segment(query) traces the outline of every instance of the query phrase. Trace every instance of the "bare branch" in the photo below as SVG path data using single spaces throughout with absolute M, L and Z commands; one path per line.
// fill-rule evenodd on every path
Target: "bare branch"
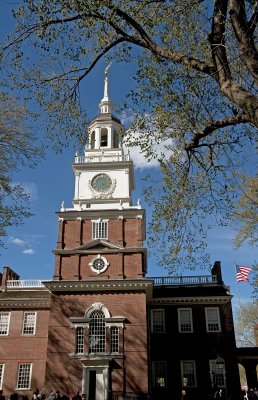
M 223 118 L 223 119 L 215 121 L 212 121 L 202 132 L 195 135 L 191 142 L 185 144 L 185 150 L 188 150 L 202 146 L 203 145 L 199 142 L 204 138 L 208 136 L 213 132 L 218 129 L 239 124 L 240 123 L 248 123 L 249 121 L 248 117 L 244 114 L 238 114 L 240 115 L 235 115 Z
M 241 58 L 252 75 L 258 83 L 258 53 L 254 42 L 253 33 L 249 28 L 247 20 L 245 8 L 245 4 L 243 0 L 229 0 L 229 13 L 233 29 L 237 40 L 239 44 L 240 49 L 243 56 Z

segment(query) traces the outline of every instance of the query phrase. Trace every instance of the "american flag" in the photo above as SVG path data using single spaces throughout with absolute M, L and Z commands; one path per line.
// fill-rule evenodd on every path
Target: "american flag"
M 249 282 L 249 279 L 247 277 L 252 270 L 253 269 L 249 267 L 236 265 L 236 276 L 237 282 Z

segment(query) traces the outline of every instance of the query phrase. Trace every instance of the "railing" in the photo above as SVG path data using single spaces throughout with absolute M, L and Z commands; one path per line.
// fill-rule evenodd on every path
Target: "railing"
M 110 155 L 90 156 L 84 157 L 86 156 L 76 156 L 75 158 L 75 162 L 76 164 L 89 163 L 110 162 L 113 162 L 130 161 L 130 155 L 128 154 L 126 155 Z
M 218 282 L 217 275 L 205 275 L 201 276 L 185 276 L 163 277 L 151 277 L 148 279 L 153 279 L 154 283 L 154 286 L 171 285 L 196 285 L 213 284 L 217 284 Z
M 7 280 L 6 285 L 7 288 L 37 288 L 44 287 L 44 286 L 41 280 L 33 279 L 29 280 Z
M 180 285 L 198 285 L 217 284 L 218 280 L 216 275 L 205 275 L 203 276 L 185 276 L 163 277 L 147 277 L 147 279 L 152 279 L 154 283 L 154 286 L 173 285 L 173 286 Z M 6 285 L 7 288 L 39 288 L 44 286 L 41 280 L 32 279 L 30 280 L 7 280 Z

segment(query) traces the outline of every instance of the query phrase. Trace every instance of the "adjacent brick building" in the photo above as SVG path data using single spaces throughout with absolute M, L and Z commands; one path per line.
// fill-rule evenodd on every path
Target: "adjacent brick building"
M 179 398 L 182 386 L 186 386 L 194 399 L 206 400 L 216 385 L 224 388 L 228 398 L 239 399 L 239 380 L 231 304 L 231 294 L 222 281 L 220 263 L 216 262 L 210 275 L 194 277 L 147 278 L 147 255 L 144 247 L 145 233 L 145 213 L 139 201 L 136 206 L 132 206 L 131 193 L 134 188 L 134 176 L 133 165 L 129 155 L 124 153 L 121 140 L 122 124 L 111 112 L 113 105 L 108 96 L 108 76 L 105 77 L 104 96 L 100 104 L 101 113 L 89 125 L 89 139 L 83 156 L 76 155 L 73 167 L 75 175 L 75 194 L 72 208 L 67 209 L 63 203 L 58 213 L 59 229 L 55 253 L 55 267 L 52 281 L 22 281 L 9 267 L 5 267 L 1 279 L 0 306 L 0 385 L 7 396 L 13 392 L 31 397 L 33 391 L 36 387 L 48 394 L 57 390 L 71 397 L 78 389 L 86 400 L 97 400 L 146 398 L 168 400 Z

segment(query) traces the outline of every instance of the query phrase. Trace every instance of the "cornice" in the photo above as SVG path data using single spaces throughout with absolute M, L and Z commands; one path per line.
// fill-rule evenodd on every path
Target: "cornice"
M 45 300 L 41 299 L 24 299 L 20 300 L 19 298 L 15 299 L 8 299 L 0 300 L 0 309 L 9 309 L 7 308 L 14 309 L 28 308 L 43 309 L 50 308 L 50 298 Z
M 191 296 L 187 297 L 172 297 L 156 298 L 152 298 L 150 302 L 149 301 L 149 305 L 157 305 L 164 304 L 162 305 L 179 304 L 225 304 L 230 302 L 233 296 Z
M 118 169 L 117 170 L 121 169 L 128 168 L 133 172 L 133 161 L 131 160 L 123 160 L 121 161 L 101 161 L 101 163 L 98 161 L 94 162 L 92 161 L 89 163 L 76 163 L 72 164 L 72 167 L 74 171 L 83 170 L 99 170 L 101 164 L 101 169 L 110 169 L 110 166 L 112 166 L 112 170 Z
M 126 248 L 116 249 L 112 249 L 105 247 L 102 248 L 78 249 L 79 248 L 71 249 L 54 249 L 52 252 L 57 255 L 66 255 L 85 254 L 101 254 L 103 253 L 108 254 L 129 253 L 142 253 L 146 256 L 147 252 L 146 248 L 138 247 Z
M 75 210 L 59 211 L 55 214 L 64 221 L 69 220 L 78 220 L 78 216 L 82 220 L 91 220 L 95 218 L 103 217 L 103 209 L 95 210 L 97 209 L 88 209 L 84 210 Z M 136 218 L 140 215 L 144 217 L 145 215 L 145 211 L 146 210 L 142 209 L 136 208 L 115 209 L 105 210 L 105 219 L 118 219 L 122 216 L 125 218 Z
M 46 288 L 52 292 L 93 292 L 97 291 L 100 292 L 104 291 L 113 292 L 126 292 L 130 291 L 135 292 L 148 292 L 152 291 L 153 281 L 144 278 L 142 279 L 118 280 L 111 280 L 77 281 L 42 281 Z

